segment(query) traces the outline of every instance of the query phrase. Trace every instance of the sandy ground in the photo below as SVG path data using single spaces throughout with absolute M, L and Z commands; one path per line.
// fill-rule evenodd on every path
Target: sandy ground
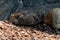
M 30 27 L 21 26 L 17 26 L 3 22 L 4 21 L 0 21 L 0 40 L 60 40 L 60 35 L 58 33 L 57 35 L 53 34 L 48 34 L 50 33 L 39 31 L 41 30 L 34 29 Z

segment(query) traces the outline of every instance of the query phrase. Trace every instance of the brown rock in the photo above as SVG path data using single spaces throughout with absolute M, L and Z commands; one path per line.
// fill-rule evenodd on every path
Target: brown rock
M 51 10 L 50 11 L 47 16 L 47 19 L 46 24 L 51 25 L 57 28 L 60 28 L 60 8 L 54 8 Z
M 31 9 L 24 9 L 22 10 L 21 11 L 12 13 L 9 20 L 11 20 L 9 21 L 15 24 L 22 25 L 35 25 L 41 22 L 42 20 L 42 14 L 40 13 L 33 12 L 35 11 Z
M 52 25 L 53 21 L 52 17 L 52 13 L 50 12 L 46 15 L 48 16 L 45 16 L 46 19 L 45 24 L 50 25 Z

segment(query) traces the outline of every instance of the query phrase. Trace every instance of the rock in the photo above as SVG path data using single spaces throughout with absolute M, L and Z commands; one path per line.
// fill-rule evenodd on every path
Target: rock
M 17 1 L 18 4 L 17 4 L 19 8 L 22 8 L 23 6 L 23 1 L 21 0 L 14 0 Z
M 41 22 L 42 22 L 42 13 L 37 12 L 39 13 L 34 12 L 34 10 L 30 9 L 29 9 L 23 9 L 19 11 L 18 9 L 18 12 L 15 12 L 11 14 L 9 21 L 15 24 L 22 25 L 35 25 Z
M 48 13 L 51 9 L 56 8 L 60 8 L 60 3 L 53 3 L 55 4 L 50 4 L 44 5 L 40 7 L 44 12 L 45 10 L 44 17 L 44 21 L 46 24 L 47 19 L 46 21 Z M 49 13 L 49 15 L 50 15 L 50 14 Z
M 0 20 L 7 20 L 10 15 L 10 13 L 15 11 L 17 7 L 22 8 L 23 6 L 22 0 L 0 0 Z
M 44 0 L 45 2 L 49 4 L 56 3 L 60 2 L 60 0 Z
M 44 23 L 48 25 L 53 25 L 52 13 L 48 13 L 46 17 L 45 15 L 45 17 L 44 20 L 45 18 Z
M 30 6 L 30 2 L 33 0 L 23 0 L 23 6 L 25 7 L 29 7 Z
M 56 28 L 60 29 L 60 8 L 54 8 L 51 10 L 50 11 L 47 16 L 47 24 L 49 24 L 55 27 Z
M 47 3 L 43 0 L 23 0 L 23 6 L 26 7 L 40 7 L 42 5 L 46 5 Z
M 10 14 L 11 10 L 13 7 L 15 5 L 13 0 L 0 0 L 0 20 L 6 20 Z
M 48 4 L 43 0 L 32 0 L 31 5 L 34 7 L 39 7 L 43 5 L 44 5 Z

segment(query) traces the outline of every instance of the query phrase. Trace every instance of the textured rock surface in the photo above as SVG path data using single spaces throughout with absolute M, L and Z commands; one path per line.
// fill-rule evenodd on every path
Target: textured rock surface
M 8 19 L 8 18 L 12 11 L 13 12 L 16 8 L 17 7 L 22 8 L 23 6 L 22 1 L 20 0 L 0 0 L 0 20 L 4 20 Z
M 18 9 L 18 11 L 11 14 L 9 21 L 15 23 L 13 24 L 25 25 L 35 25 L 42 22 L 42 13 L 39 13 L 39 10 L 34 9 L 36 10 L 28 9 L 23 9 L 19 11 Z M 34 11 L 35 11 L 35 12 L 34 13 Z
M 47 18 L 47 24 L 53 25 L 54 27 L 59 28 L 60 28 L 60 8 L 54 8 L 48 13 Z
M 10 14 L 11 10 L 13 7 L 15 5 L 13 0 L 0 0 L 0 20 L 6 20 L 7 18 Z
M 42 16 L 39 15 L 42 15 L 42 13 L 44 13 L 44 18 L 48 13 L 50 9 L 52 9 L 52 8 L 57 8 L 57 7 L 60 7 L 60 0 L 55 0 L 55 1 L 54 0 L 36 0 L 34 1 L 34 0 L 0 0 L 0 20 L 5 20 L 8 19 L 11 13 L 14 12 L 15 13 L 15 10 L 17 10 L 17 7 L 19 10 L 18 11 L 21 10 L 21 8 L 23 8 L 23 6 L 26 6 L 26 8 L 29 8 L 29 10 L 28 10 L 29 14 L 27 13 L 27 15 L 24 17 L 24 21 L 26 21 L 25 18 L 27 18 L 28 21 L 30 21 L 31 20 L 31 23 L 29 22 L 30 24 L 29 25 L 31 25 L 31 24 L 37 24 L 38 22 L 41 22 L 42 19 Z M 37 13 L 37 10 L 39 10 L 40 11 L 40 14 L 39 13 Z M 35 18 L 34 19 L 32 15 L 36 15 L 34 16 Z M 20 20 L 20 17 L 17 19 Z M 40 10 L 42 10 L 42 12 Z M 44 20 L 45 22 L 46 20 Z M 27 22 L 26 24 L 28 24 Z M 23 10 L 21 11 L 22 12 Z M 38 17 L 36 18 L 36 17 Z M 45 19 L 47 19 L 45 18 Z M 32 21 L 32 20 L 34 20 Z M 37 21 L 35 22 L 35 21 Z M 32 8 L 32 9 L 31 9 Z M 32 11 L 32 12 L 31 11 Z M 17 12 L 18 13 L 18 12 Z M 22 14 L 22 13 L 21 13 Z M 24 15 L 24 14 L 23 14 Z M 30 15 L 31 14 L 31 15 Z M 27 15 L 28 15 L 28 16 Z M 30 15 L 30 16 L 29 15 Z M 16 20 L 15 20 L 16 21 Z M 40 20 L 40 21 L 39 20 Z M 17 24 L 17 23 L 16 23 Z
M 56 3 L 60 2 L 60 0 L 43 0 L 48 4 Z
M 9 16 L 12 11 L 17 10 L 15 8 L 22 8 L 25 5 L 28 8 L 28 7 L 41 7 L 42 9 L 48 10 L 49 9 L 53 7 L 55 7 L 55 6 L 60 7 L 60 0 L 56 0 L 54 1 L 54 0 L 36 0 L 34 1 L 34 0 L 9 0 L 9 1 L 8 0 L 0 0 L 0 13 L 1 15 L 0 15 L 0 20 L 4 20 L 7 19 L 8 16 Z M 46 2 L 51 2 L 50 4 Z M 51 4 L 51 3 L 53 3 Z M 48 4 L 48 5 L 47 5 Z

